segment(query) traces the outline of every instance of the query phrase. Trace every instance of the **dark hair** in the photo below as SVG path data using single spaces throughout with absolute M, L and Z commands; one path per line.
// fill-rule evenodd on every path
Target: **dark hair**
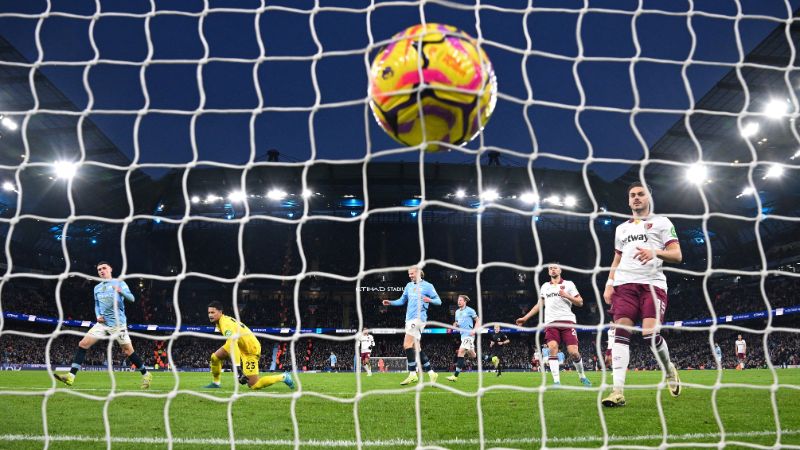
M 224 308 L 221 302 L 217 301 L 213 301 L 208 304 L 209 309 L 210 308 L 214 308 L 221 311 L 224 311 Z
M 99 261 L 95 266 L 96 268 L 102 265 L 108 265 L 108 266 L 113 268 L 113 267 L 109 262 L 105 261 Z
M 630 192 L 633 188 L 640 187 L 646 190 L 647 191 L 648 190 L 641 182 L 637 181 L 635 181 L 629 185 L 626 192 L 628 193 L 626 194 L 630 194 Z

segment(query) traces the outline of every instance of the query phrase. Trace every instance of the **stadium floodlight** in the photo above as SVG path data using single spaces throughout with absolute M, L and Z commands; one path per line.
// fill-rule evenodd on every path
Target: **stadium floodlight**
M 481 195 L 481 199 L 489 202 L 497 200 L 499 196 L 498 192 L 494 189 L 486 189 Z
M 304 189 L 301 195 L 302 195 L 303 198 L 309 198 L 313 195 L 312 191 L 308 189 Z
M 233 191 L 229 193 L 228 198 L 229 201 L 234 202 L 241 202 L 245 200 L 246 198 L 246 194 L 242 191 L 236 190 L 238 191 Z
M 744 124 L 741 131 L 741 135 L 746 138 L 752 137 L 759 131 L 760 127 L 759 122 L 749 122 Z
M 53 165 L 55 174 L 57 178 L 66 179 L 71 179 L 76 175 L 77 171 L 77 166 L 75 163 L 68 161 L 56 161 Z
M 209 194 L 206 198 L 206 202 L 209 203 L 213 203 L 217 201 L 220 198 L 213 194 Z
M 455 194 L 456 198 L 461 199 L 463 199 L 466 195 L 466 193 L 464 189 L 458 189 Z
M 554 204 L 560 204 L 561 202 L 559 197 L 555 195 L 552 195 L 547 197 L 543 200 L 547 203 Z
M 267 197 L 272 200 L 280 200 L 284 199 L 287 195 L 288 194 L 284 191 L 280 189 L 270 189 L 267 193 Z
M 16 122 L 12 119 L 8 117 L 2 117 L 2 119 L 0 119 L 0 123 L 7 129 L 13 131 L 17 130 L 18 126 Z
M 784 117 L 788 113 L 789 109 L 789 105 L 785 100 L 772 99 L 766 106 L 763 112 L 769 117 L 773 119 L 778 119 Z
M 573 207 L 577 205 L 577 199 L 573 196 L 569 195 L 564 198 L 564 205 L 568 207 Z
M 2 186 L 3 190 L 8 191 L 15 191 L 15 185 L 12 183 L 7 181 L 5 182 L 4 182 Z
M 744 188 L 741 193 L 736 196 L 737 199 L 742 197 L 743 196 L 747 196 L 751 195 L 755 192 L 754 188 L 747 186 L 749 187 Z
M 523 202 L 527 204 L 531 204 L 536 203 L 539 201 L 539 196 L 536 194 L 531 192 L 527 192 L 522 194 L 521 194 L 519 198 Z
M 196 204 L 200 202 L 200 200 L 199 196 L 192 196 L 191 199 L 191 203 Z
M 686 177 L 688 181 L 694 184 L 700 184 L 704 183 L 707 179 L 708 175 L 708 170 L 704 165 L 697 163 L 690 165 L 686 172 Z
M 782 176 L 785 169 L 781 166 L 776 164 L 771 166 L 770 166 L 766 173 L 762 179 L 773 178 L 778 178 Z

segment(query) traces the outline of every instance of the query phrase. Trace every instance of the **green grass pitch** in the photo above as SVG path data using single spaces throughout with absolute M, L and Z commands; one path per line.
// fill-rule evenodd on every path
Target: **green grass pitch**
M 480 391 L 478 373 L 464 373 L 456 384 L 444 380 L 448 373 L 440 373 L 438 386 L 400 388 L 404 373 L 362 375 L 359 397 L 354 373 L 300 374 L 303 396 L 297 397 L 282 383 L 255 393 L 242 388 L 235 395 L 232 375 L 225 373 L 221 390 L 205 390 L 200 387 L 211 381 L 208 373 L 154 373 L 153 389 L 144 394 L 138 389 L 139 373 L 115 373 L 116 389 L 111 397 L 111 376 L 105 372 L 81 372 L 71 389 L 52 383 L 45 371 L 0 372 L 0 449 L 42 449 L 45 434 L 50 437 L 48 449 L 105 449 L 107 431 L 114 449 L 168 449 L 168 428 L 174 449 L 231 448 L 231 439 L 239 449 L 293 448 L 296 434 L 291 412 L 295 411 L 300 447 L 377 448 L 413 448 L 418 445 L 416 405 L 418 395 L 422 446 L 480 449 L 482 427 L 484 448 L 541 448 L 544 438 L 548 447 L 598 447 L 606 445 L 660 446 L 663 436 L 655 384 L 660 381 L 660 372 L 628 372 L 627 407 L 598 410 L 599 390 L 582 388 L 574 372 L 561 373 L 564 387 L 553 390 L 549 373 L 545 391 L 524 392 L 542 386 L 540 373 L 506 373 L 499 377 L 487 372 L 482 377 Z M 772 371 L 757 370 L 723 371 L 715 401 L 729 448 L 743 448 L 736 443 L 800 446 L 800 369 L 776 370 L 778 385 L 773 391 L 780 424 L 775 423 L 771 398 Z M 664 389 L 659 393 L 667 430 L 667 444 L 719 443 L 720 431 L 713 409 L 717 371 L 683 371 L 684 393 L 676 400 Z M 601 382 L 601 373 L 588 373 L 596 388 Z M 776 431 L 778 425 L 782 431 L 779 442 Z M 108 431 L 104 424 L 104 414 L 108 419 Z

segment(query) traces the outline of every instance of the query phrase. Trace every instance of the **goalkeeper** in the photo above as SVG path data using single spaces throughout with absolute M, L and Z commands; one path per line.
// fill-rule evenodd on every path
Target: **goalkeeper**
M 220 302 L 214 301 L 208 305 L 208 317 L 211 323 L 216 324 L 216 330 L 228 338 L 223 346 L 211 355 L 210 362 L 212 382 L 204 388 L 220 388 L 222 367 L 223 361 L 229 358 L 233 361 L 241 361 L 242 367 L 242 380 L 253 390 L 257 390 L 279 382 L 285 383 L 289 388 L 294 389 L 294 382 L 289 371 L 279 375 L 268 375 L 260 378 L 258 365 L 261 352 L 261 344 L 249 328 L 235 319 L 223 314 L 223 307 Z

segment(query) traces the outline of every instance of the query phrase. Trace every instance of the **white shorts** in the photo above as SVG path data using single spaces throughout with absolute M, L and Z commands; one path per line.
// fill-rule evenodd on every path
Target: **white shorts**
M 414 319 L 405 322 L 405 334 L 410 335 L 415 339 L 420 340 L 421 338 L 421 334 L 425 327 L 425 323 L 418 319 Z
M 118 333 L 114 339 L 121 345 L 131 344 L 131 339 L 128 333 L 127 327 L 125 325 L 113 327 L 108 326 L 102 323 L 97 323 L 89 330 L 88 335 L 99 339 L 103 339 L 115 333 Z
M 467 351 L 474 351 L 475 347 L 475 340 L 474 336 L 462 336 L 461 339 L 461 344 L 459 348 L 459 349 L 463 349 Z

